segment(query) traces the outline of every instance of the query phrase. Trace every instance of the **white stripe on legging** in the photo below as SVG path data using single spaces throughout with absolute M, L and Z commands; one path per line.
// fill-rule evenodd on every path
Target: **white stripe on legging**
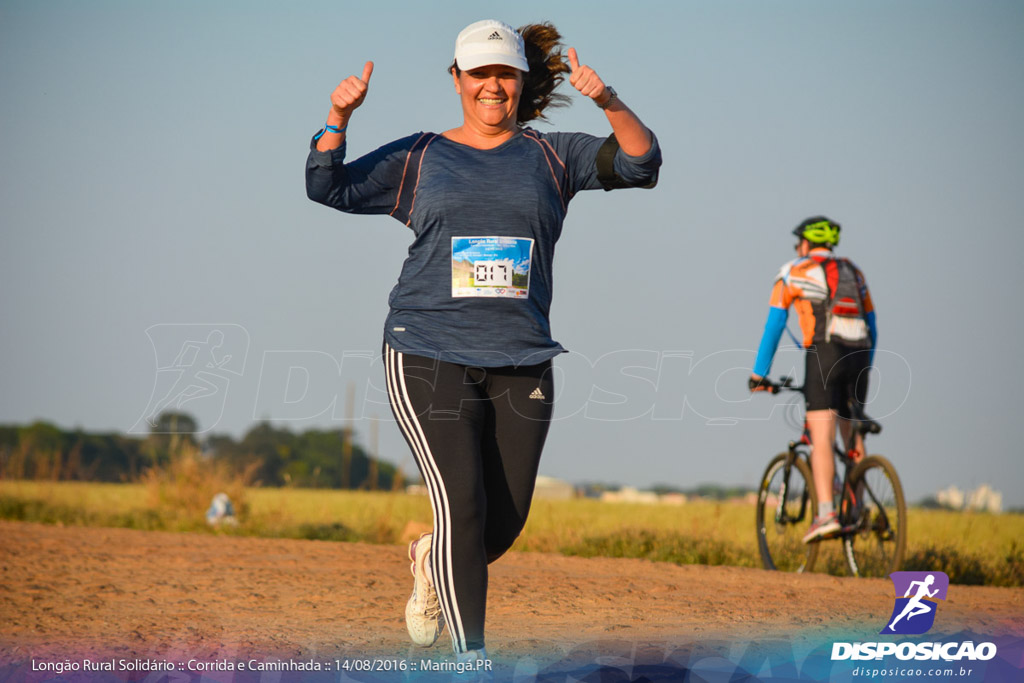
M 401 428 L 410 444 L 423 473 L 434 511 L 434 535 L 432 539 L 432 565 L 436 589 L 443 605 L 455 652 L 464 652 L 467 646 L 459 608 L 454 590 L 453 565 L 450 538 L 450 510 L 446 490 L 432 453 L 417 418 L 405 384 L 403 355 L 387 345 L 386 365 L 389 393 Z

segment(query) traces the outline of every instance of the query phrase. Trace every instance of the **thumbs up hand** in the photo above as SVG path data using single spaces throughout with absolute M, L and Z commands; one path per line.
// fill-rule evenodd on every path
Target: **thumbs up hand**
M 361 77 L 351 76 L 342 81 L 331 94 L 332 111 L 344 121 L 348 120 L 354 110 L 360 106 L 365 99 L 368 89 L 368 85 L 373 71 L 374 65 L 372 61 L 368 61 L 364 66 Z
M 595 71 L 589 66 L 580 64 L 575 48 L 569 48 L 568 53 L 569 64 L 571 69 L 570 84 L 582 94 L 592 99 L 599 105 L 604 105 L 610 98 L 606 85 Z

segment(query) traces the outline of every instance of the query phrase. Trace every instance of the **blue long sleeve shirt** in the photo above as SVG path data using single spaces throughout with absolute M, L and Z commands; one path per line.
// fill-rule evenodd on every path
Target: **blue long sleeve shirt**
M 306 167 L 307 195 L 315 201 L 352 214 L 390 214 L 406 224 L 415 235 L 402 270 L 389 299 L 390 311 L 385 324 L 385 341 L 397 350 L 462 364 L 489 367 L 540 363 L 565 350 L 551 336 L 549 313 L 553 289 L 552 260 L 570 200 L 579 190 L 600 189 L 594 160 L 604 139 L 581 133 L 542 133 L 526 128 L 495 149 L 479 150 L 427 132 L 399 139 L 349 163 L 345 163 L 345 145 L 324 153 L 311 148 Z M 631 157 L 619 150 L 614 159 L 615 172 L 631 186 L 646 186 L 655 180 L 662 158 L 656 139 L 642 157 Z

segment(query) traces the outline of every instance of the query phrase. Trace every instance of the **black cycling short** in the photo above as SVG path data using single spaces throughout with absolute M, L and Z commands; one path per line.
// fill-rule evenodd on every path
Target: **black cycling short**
M 848 399 L 853 399 L 862 407 L 867 399 L 871 349 L 855 348 L 835 343 L 822 343 L 808 349 L 806 356 L 804 391 L 807 411 L 830 409 L 836 409 L 841 417 L 850 418 Z

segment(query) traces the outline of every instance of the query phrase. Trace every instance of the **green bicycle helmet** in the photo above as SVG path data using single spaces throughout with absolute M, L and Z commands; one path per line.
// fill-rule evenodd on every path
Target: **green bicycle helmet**
M 814 216 L 803 221 L 793 231 L 794 235 L 807 240 L 812 244 L 832 247 L 838 245 L 839 241 L 841 225 L 824 216 Z

